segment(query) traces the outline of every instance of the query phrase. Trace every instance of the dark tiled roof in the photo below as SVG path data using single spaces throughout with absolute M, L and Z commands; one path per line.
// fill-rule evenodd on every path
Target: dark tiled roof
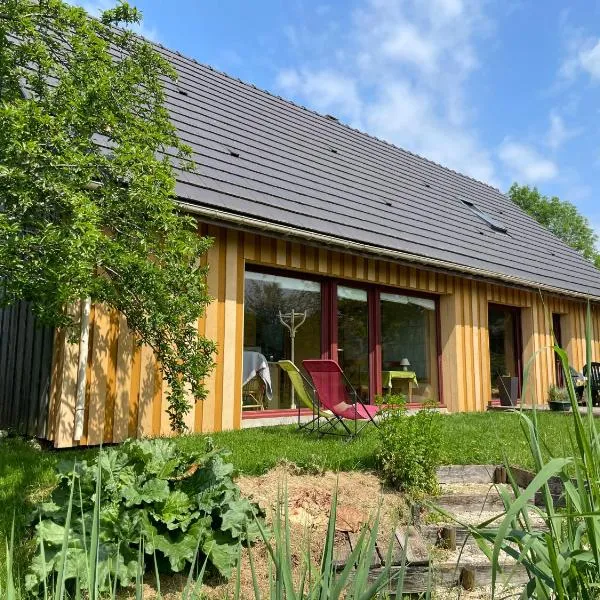
M 570 293 L 600 297 L 600 271 L 534 221 L 497 189 L 382 141 L 261 90 L 159 46 L 157 50 L 167 58 L 179 74 L 179 82 L 166 84 L 168 110 L 182 140 L 192 148 L 197 168 L 195 173 L 180 173 L 176 192 L 181 200 L 222 211 L 381 248 L 415 255 L 453 269 L 492 274 L 537 287 L 550 287 Z M 507 234 L 490 228 L 464 201 L 472 203 L 507 229 Z

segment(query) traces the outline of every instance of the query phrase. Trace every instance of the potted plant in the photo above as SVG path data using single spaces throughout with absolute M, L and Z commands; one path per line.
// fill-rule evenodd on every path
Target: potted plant
M 567 388 L 562 387 L 562 388 L 555 385 L 551 385 L 548 394 L 548 403 L 551 411 L 557 411 L 566 412 L 571 409 L 571 405 Z
M 499 392 L 500 400 L 502 406 L 515 406 L 517 403 L 519 395 L 519 378 L 511 376 L 509 373 L 504 375 L 499 375 L 497 383 Z

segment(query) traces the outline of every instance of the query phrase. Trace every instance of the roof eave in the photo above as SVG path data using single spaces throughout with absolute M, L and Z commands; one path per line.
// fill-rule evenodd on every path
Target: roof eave
M 373 255 L 390 260 L 398 260 L 472 276 L 504 282 L 514 286 L 518 286 L 595 302 L 600 302 L 600 296 L 586 294 L 547 284 L 542 284 L 522 278 L 473 267 L 402 251 L 388 249 L 302 229 L 290 226 L 236 214 L 206 206 L 200 205 L 177 199 L 177 203 L 187 212 L 217 221 L 223 221 L 252 229 L 257 229 L 281 235 L 288 236 L 339 247 L 346 250 Z

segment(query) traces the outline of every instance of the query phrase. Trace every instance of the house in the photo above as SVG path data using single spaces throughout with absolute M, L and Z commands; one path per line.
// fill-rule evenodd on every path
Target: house
M 207 381 L 208 399 L 195 403 L 186 420 L 190 430 L 208 432 L 285 419 L 293 415 L 294 396 L 276 361 L 293 356 L 298 366 L 304 358 L 325 357 L 337 359 L 364 400 L 371 403 L 379 395 L 402 390 L 416 406 L 431 398 L 450 411 L 483 411 L 499 394 L 502 381 L 513 382 L 526 401 L 544 402 L 550 385 L 561 381 L 551 348 L 553 330 L 577 370 L 585 363 L 585 325 L 587 302 L 592 301 L 594 358 L 600 361 L 600 271 L 521 211 L 497 189 L 394 146 L 228 76 L 157 45 L 179 74 L 179 82 L 167 84 L 168 109 L 183 141 L 192 147 L 198 171 L 178 174 L 177 197 L 182 206 L 198 219 L 200 233 L 215 239 L 208 256 L 210 290 L 215 299 L 198 325 L 200 332 L 218 342 L 217 366 Z M 10 426 L 51 440 L 56 447 L 117 442 L 131 436 L 169 434 L 164 382 L 150 348 L 137 348 L 123 317 L 97 305 L 91 308 L 86 344 L 70 343 L 62 333 L 36 329 L 25 305 L 2 313 L 0 359 L 0 427 Z M 393 376 L 404 369 L 414 374 L 418 384 Z M 285 323 L 294 315 L 297 330 L 293 342 Z M 257 365 L 262 366 L 264 379 L 246 381 Z M 527 389 L 522 389 L 526 363 L 531 367 Z M 83 410 L 76 414 L 78 388 Z

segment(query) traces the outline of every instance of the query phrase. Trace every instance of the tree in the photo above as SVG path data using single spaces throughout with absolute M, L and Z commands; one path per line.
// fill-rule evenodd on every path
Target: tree
M 581 215 L 573 204 L 566 201 L 562 201 L 557 197 L 549 198 L 540 194 L 537 188 L 531 188 L 525 185 L 521 186 L 514 182 L 509 190 L 508 195 L 517 205 L 554 234 L 600 268 L 600 253 L 596 246 L 598 237 L 585 216 Z
M 71 330 L 74 337 L 78 324 L 67 308 L 85 298 L 121 311 L 139 343 L 152 346 L 170 390 L 168 411 L 172 428 L 181 432 L 185 427 L 183 417 L 189 409 L 185 391 L 189 388 L 197 399 L 206 396 L 202 381 L 213 366 L 214 344 L 198 335 L 197 322 L 208 302 L 205 267 L 199 261 L 211 242 L 198 236 L 196 221 L 178 212 L 173 200 L 175 187 L 174 168 L 191 169 L 190 150 L 179 141 L 164 105 L 162 80 L 176 78 L 176 72 L 148 44 L 129 31 L 115 27 L 140 21 L 140 13 L 123 1 L 97 20 L 61 0 L 3 0 L 0 6 L 0 275 L 4 288 L 2 302 L 5 306 L 20 300 L 29 300 L 42 322 Z

